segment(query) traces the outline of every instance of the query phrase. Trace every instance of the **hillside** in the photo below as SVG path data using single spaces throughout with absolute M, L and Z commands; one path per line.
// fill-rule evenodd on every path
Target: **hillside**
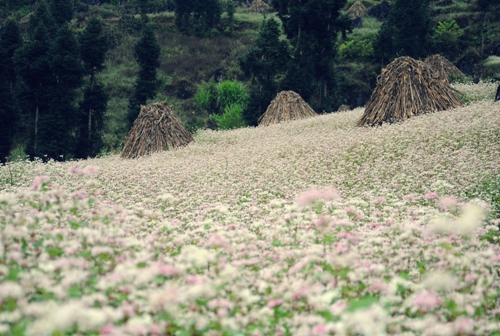
M 500 105 L 491 101 L 495 86 L 483 83 L 476 85 L 460 84 L 455 87 L 475 101 L 464 107 L 415 117 L 402 123 L 373 128 L 354 127 L 363 109 L 325 115 L 280 125 L 224 131 L 201 130 L 195 136 L 195 141 L 187 147 L 134 160 L 123 160 L 117 155 L 74 162 L 19 162 L 0 167 L 0 261 L 1 316 L 14 316 L 0 325 L 0 335 L 143 334 L 237 335 L 260 334 L 306 335 L 395 333 L 498 335 L 499 266 L 498 201 L 500 156 Z
M 258 35 L 260 24 L 265 18 L 274 17 L 272 13 L 263 14 L 250 12 L 247 7 L 238 7 L 234 16 L 234 32 L 228 33 L 228 13 L 223 14 L 218 34 L 210 38 L 200 38 L 179 33 L 174 23 L 175 18 L 171 5 L 169 1 L 164 7 L 151 3 L 149 19 L 154 24 L 162 52 L 160 59 L 159 78 L 160 85 L 158 94 L 152 101 L 168 100 L 187 128 L 192 132 L 208 127 L 208 112 L 200 109 L 192 98 L 203 83 L 225 79 L 238 80 L 249 86 L 251 79 L 243 75 L 237 61 L 254 43 Z M 120 6 L 105 2 L 99 5 L 90 5 L 79 1 L 71 25 L 75 32 L 82 33 L 90 17 L 102 19 L 109 48 L 106 55 L 105 68 L 98 76 L 110 97 L 104 123 L 103 139 L 104 143 L 103 153 L 120 151 L 127 131 L 126 117 L 128 102 L 132 94 L 138 69 L 133 53 L 133 47 L 140 36 L 140 16 L 133 0 Z M 433 51 L 443 53 L 471 78 L 488 80 L 500 75 L 499 56 L 500 16 L 493 11 L 480 11 L 476 1 L 450 0 L 432 0 L 430 4 L 430 13 L 435 33 L 432 39 Z M 333 112 L 342 104 L 354 107 L 364 106 L 371 94 L 383 64 L 376 60 L 373 46 L 378 32 L 388 14 L 391 1 L 361 0 L 368 16 L 355 21 L 352 32 L 337 42 L 338 57 L 335 61 L 335 87 L 332 95 L 335 99 L 323 112 Z M 12 13 L 0 12 L 0 17 L 4 18 L 9 15 L 19 21 L 25 30 L 32 6 L 25 5 Z M 28 136 L 21 132 L 16 139 L 16 148 L 10 157 L 23 156 Z M 349 0 L 344 8 L 346 12 L 355 1 Z

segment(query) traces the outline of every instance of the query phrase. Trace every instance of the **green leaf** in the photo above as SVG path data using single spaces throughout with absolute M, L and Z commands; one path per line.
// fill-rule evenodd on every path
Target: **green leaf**
M 362 309 L 370 307 L 371 305 L 379 301 L 379 298 L 375 296 L 371 296 L 367 295 L 358 300 L 352 301 L 346 311 L 351 312 L 355 311 L 359 309 Z

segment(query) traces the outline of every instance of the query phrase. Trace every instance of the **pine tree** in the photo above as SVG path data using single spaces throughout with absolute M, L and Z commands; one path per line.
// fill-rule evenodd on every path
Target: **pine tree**
M 16 72 L 15 74 L 13 59 L 15 51 L 22 45 L 22 40 L 18 25 L 15 21 L 9 20 L 6 23 L 0 33 L 0 162 L 5 162 L 5 157 L 8 156 L 13 142 L 14 132 L 18 118 L 18 115 L 14 99 L 14 87 L 16 80 Z
M 210 36 L 219 23 L 222 12 L 222 5 L 220 0 L 175 0 L 175 23 L 179 30 L 185 33 L 200 36 Z
M 103 86 L 96 80 L 96 74 L 102 70 L 104 66 L 104 60 L 107 49 L 106 39 L 102 32 L 101 22 L 93 17 L 89 22 L 80 39 L 81 53 L 82 58 L 86 72 L 89 77 L 88 84 L 84 90 L 84 98 L 80 105 L 81 116 L 80 117 L 80 123 L 79 142 L 76 155 L 80 158 L 93 157 L 99 153 L 102 142 L 100 137 L 103 126 L 103 117 L 107 107 L 107 102 L 109 98 L 105 92 Z
M 43 128 L 41 128 L 39 150 L 50 158 L 60 160 L 62 154 L 63 158 L 73 157 L 76 145 L 76 140 L 74 136 L 79 121 L 76 103 L 77 91 L 82 86 L 84 69 L 81 63 L 79 46 L 74 35 L 67 25 L 62 25 L 58 33 L 51 51 L 51 65 L 53 80 L 50 95 L 50 103 L 49 112 L 44 121 Z
M 290 58 L 287 42 L 280 39 L 281 31 L 279 24 L 276 20 L 271 18 L 263 22 L 258 36 L 254 46 L 244 55 L 240 58 L 239 63 L 241 68 L 246 75 L 252 77 L 251 95 L 249 105 L 243 114 L 248 125 L 257 125 L 258 119 L 265 111 L 267 107 L 278 91 L 279 81 L 286 69 L 287 64 Z
M 29 141 L 26 152 L 33 157 L 43 155 L 39 150 L 39 140 L 40 121 L 48 112 L 50 105 L 50 95 L 53 78 L 51 70 L 50 57 L 50 53 L 52 41 L 49 36 L 49 32 L 41 20 L 39 26 L 33 31 L 31 39 L 25 42 L 22 47 L 17 50 L 14 56 L 14 62 L 17 75 L 17 100 L 21 108 L 25 114 L 24 118 L 28 127 Z
M 50 11 L 57 25 L 60 26 L 72 20 L 73 14 L 73 0 L 50 0 Z
M 146 104 L 147 100 L 156 97 L 158 83 L 157 78 L 157 69 L 160 64 L 159 59 L 161 51 L 161 48 L 156 38 L 154 30 L 152 25 L 147 25 L 142 34 L 141 38 L 134 47 L 135 55 L 136 60 L 140 68 L 138 76 L 134 86 L 134 92 L 129 101 L 128 112 L 128 127 L 130 128 L 138 115 L 140 111 L 140 106 Z
M 295 91 L 307 94 L 312 91 L 316 92 L 314 107 L 320 107 L 328 103 L 328 99 L 332 96 L 333 89 L 335 85 L 334 78 L 333 65 L 336 55 L 335 44 L 339 34 L 344 35 L 351 27 L 351 20 L 339 12 L 345 5 L 347 0 L 273 0 L 272 5 L 278 11 L 277 15 L 281 19 L 285 33 L 293 49 L 291 63 L 288 68 L 286 83 Z M 304 69 L 298 73 L 296 71 L 304 68 L 307 63 L 313 73 L 306 73 Z
M 102 147 L 102 131 L 104 124 L 104 115 L 107 109 L 108 96 L 104 89 L 104 86 L 96 79 L 93 84 L 93 86 L 86 86 L 84 93 L 84 98 L 79 107 L 82 112 L 81 117 L 82 115 L 80 126 L 80 137 L 76 155 L 80 158 L 94 157 L 99 153 Z
M 382 27 L 378 34 L 374 47 L 375 52 L 378 57 L 384 64 L 399 56 L 409 56 L 416 59 L 425 57 L 429 52 L 429 39 L 431 35 L 432 29 L 429 11 L 429 0 L 395 0 L 391 7 L 387 21 L 383 23 Z

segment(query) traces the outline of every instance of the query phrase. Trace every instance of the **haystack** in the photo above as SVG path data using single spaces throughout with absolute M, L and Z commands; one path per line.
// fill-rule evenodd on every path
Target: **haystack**
M 377 80 L 377 84 L 367 105 L 364 114 L 358 122 L 358 126 L 369 125 L 378 125 L 384 122 L 393 122 L 407 119 L 413 116 L 426 113 L 445 110 L 456 107 L 461 106 L 462 102 L 454 93 L 446 81 L 439 78 L 433 74 L 432 70 L 421 61 L 417 61 L 409 57 L 404 56 L 396 59 L 385 68 Z
M 368 15 L 368 11 L 366 7 L 359 1 L 357 1 L 353 3 L 353 4 L 347 11 L 348 16 L 353 19 L 358 18 L 363 18 L 367 16 Z
M 184 127 L 181 122 L 175 115 L 170 106 L 164 103 L 155 103 L 145 106 L 141 106 L 141 110 L 130 131 L 126 139 L 126 144 L 120 157 L 127 158 L 134 158 L 187 145 L 194 140 L 192 136 Z
M 278 123 L 301 119 L 317 116 L 317 113 L 313 111 L 311 107 L 304 101 L 300 95 L 293 91 L 281 91 L 269 105 L 265 113 L 261 116 L 259 126 L 268 126 L 272 124 L 278 124 Z
M 249 8 L 249 11 L 261 13 L 270 11 L 270 6 L 267 4 L 262 0 L 253 0 Z
M 466 77 L 456 66 L 443 56 L 437 54 L 435 55 L 429 56 L 425 59 L 424 63 L 436 74 L 442 79 L 449 82 L 451 76 L 458 78 L 464 78 Z

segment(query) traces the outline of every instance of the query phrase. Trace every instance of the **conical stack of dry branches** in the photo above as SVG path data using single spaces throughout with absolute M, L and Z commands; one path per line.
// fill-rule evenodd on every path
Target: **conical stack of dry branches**
M 261 13 L 270 11 L 270 6 L 263 1 L 261 0 L 253 0 L 249 8 L 250 11 L 255 12 Z
M 130 131 L 126 139 L 126 144 L 120 157 L 127 158 L 134 158 L 187 145 L 193 140 L 192 135 L 186 130 L 181 122 L 175 115 L 170 106 L 165 102 L 150 104 L 146 106 L 141 106 L 141 110 Z
M 317 116 L 317 113 L 313 111 L 311 107 L 304 101 L 300 95 L 293 91 L 281 91 L 270 104 L 265 112 L 261 117 L 259 126 L 267 126 L 274 124 Z
M 356 1 L 347 11 L 348 16 L 353 19 L 358 18 L 365 18 L 368 14 L 368 12 L 366 8 L 360 1 Z
M 450 80 L 450 76 L 453 76 L 457 78 L 464 78 L 466 77 L 456 66 L 443 56 L 437 54 L 435 55 L 429 56 L 425 59 L 424 63 L 436 74 L 442 79 L 448 81 Z
M 456 107 L 461 106 L 462 102 L 455 94 L 446 81 L 441 79 L 434 75 L 431 69 L 422 62 L 405 56 L 397 58 L 384 69 L 378 78 L 376 87 L 366 107 L 363 115 L 358 122 L 357 126 L 372 125 L 379 125 L 385 122 L 394 122 L 404 120 L 416 115 L 445 110 Z

